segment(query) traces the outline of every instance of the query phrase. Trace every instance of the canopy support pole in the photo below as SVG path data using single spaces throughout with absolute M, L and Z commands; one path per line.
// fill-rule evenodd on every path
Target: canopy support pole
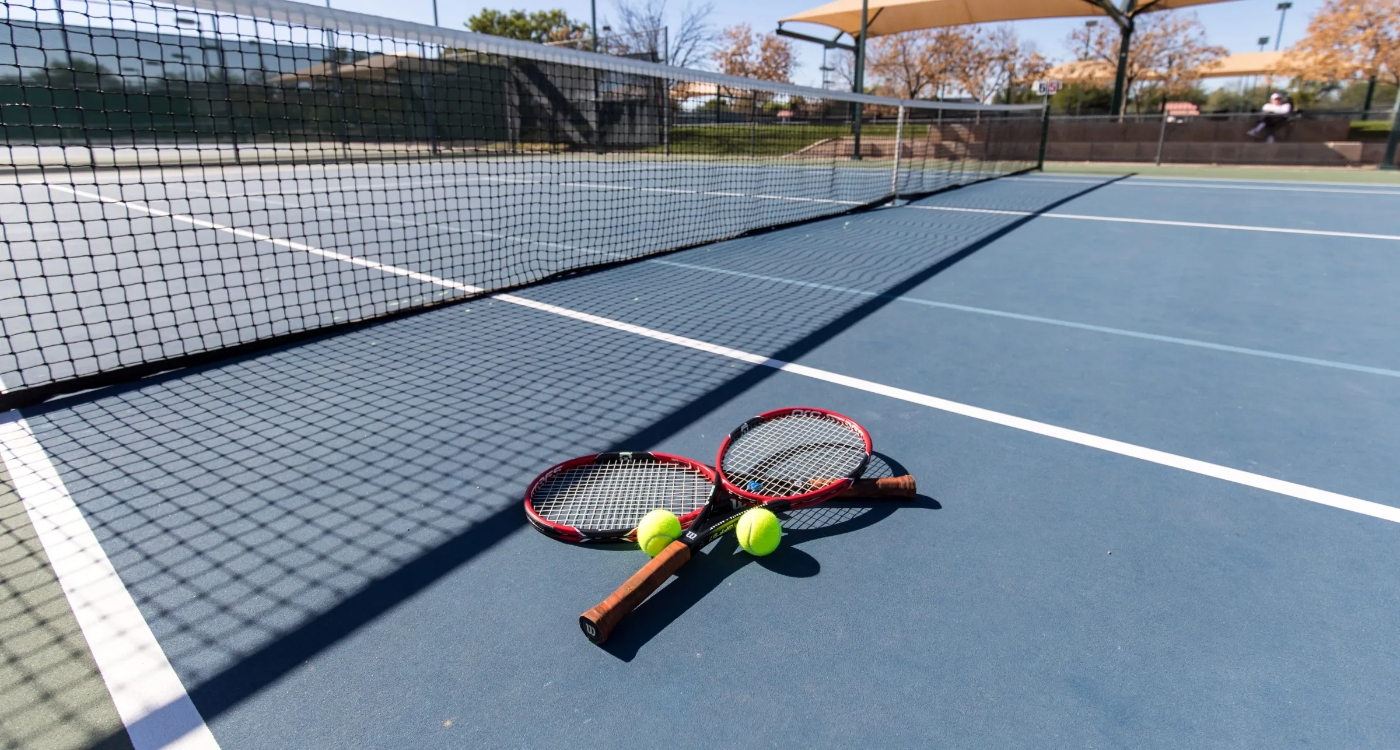
M 1121 115 L 1125 107 L 1125 99 L 1126 75 L 1129 62 L 1129 55 L 1132 35 L 1134 30 L 1134 19 L 1130 16 L 1126 16 L 1123 21 L 1119 22 L 1121 39 L 1118 54 L 1116 75 L 1110 110 L 1110 114 L 1116 116 Z
M 856 41 L 855 64 L 853 79 L 853 92 L 863 94 L 866 42 L 868 27 L 868 0 L 862 0 L 861 23 L 860 34 Z M 854 119 L 853 124 L 854 146 L 852 160 L 861 160 L 861 133 L 862 105 L 859 101 L 853 104 Z
M 1398 94 L 1392 109 L 1390 131 L 1384 156 L 1379 168 L 1387 170 L 1394 170 L 1398 168 L 1396 164 L 1397 149 L 1400 148 L 1400 94 Z

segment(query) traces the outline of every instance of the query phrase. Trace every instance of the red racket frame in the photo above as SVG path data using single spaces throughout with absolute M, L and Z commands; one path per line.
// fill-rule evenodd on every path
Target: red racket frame
M 727 494 L 749 505 L 760 505 L 777 500 L 791 502 L 794 509 L 817 503 L 848 490 L 856 482 L 856 477 L 847 477 L 817 490 L 793 496 L 771 496 L 750 492 L 737 486 L 726 478 L 724 470 L 724 456 L 731 443 L 752 428 L 778 418 L 792 415 L 815 414 L 842 422 L 859 434 L 863 440 L 866 457 L 855 474 L 859 475 L 866 466 L 873 451 L 873 444 L 869 433 L 856 421 L 844 415 L 828 410 L 812 407 L 785 407 L 760 414 L 748 420 L 725 437 L 718 451 L 715 464 L 718 483 Z
M 524 505 L 528 520 L 539 530 L 552 538 L 572 543 L 635 541 L 635 527 L 629 530 L 620 529 L 597 532 L 591 535 L 583 532 L 574 527 L 547 520 L 538 514 L 533 505 L 534 492 L 539 485 L 560 472 L 589 464 L 598 463 L 602 460 L 619 461 L 625 456 L 643 456 L 686 466 L 700 472 L 715 486 L 716 473 L 712 468 L 692 459 L 658 452 L 637 451 L 600 453 L 570 459 L 554 466 L 539 475 L 527 488 Z M 703 505 L 679 517 L 682 527 L 688 527 L 699 514 Z M 718 488 L 711 490 L 710 498 Z

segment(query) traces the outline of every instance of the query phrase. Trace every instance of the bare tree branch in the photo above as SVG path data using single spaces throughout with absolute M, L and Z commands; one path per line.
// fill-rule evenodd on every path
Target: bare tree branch
M 687 5 L 683 7 L 675 33 L 670 36 L 670 64 L 681 67 L 700 67 L 707 58 L 715 39 L 715 31 L 708 21 L 714 9 L 711 3 L 706 2 L 698 5 Z
M 714 7 L 709 3 L 694 5 L 688 4 L 681 9 L 678 21 L 673 27 L 668 25 L 667 0 L 616 0 L 615 9 L 618 19 L 610 36 L 610 48 L 620 54 L 646 52 L 679 67 L 697 67 L 708 58 L 710 49 L 715 39 L 715 31 L 708 21 Z

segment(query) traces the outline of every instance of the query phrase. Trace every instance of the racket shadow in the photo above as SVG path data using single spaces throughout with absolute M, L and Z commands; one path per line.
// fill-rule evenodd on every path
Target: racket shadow
M 820 561 L 801 548 L 805 544 L 827 537 L 858 531 L 874 525 L 904 509 L 937 510 L 943 506 L 934 498 L 922 493 L 909 501 L 866 500 L 834 501 L 780 515 L 784 528 L 782 544 L 771 556 L 757 558 L 741 551 L 733 534 L 726 534 L 680 570 L 674 578 L 637 608 L 601 648 L 622 661 L 631 661 L 644 645 L 726 581 L 733 574 L 751 564 L 757 564 L 774 573 L 795 578 L 812 578 L 821 572 Z M 902 465 L 877 452 L 864 476 L 871 477 L 893 476 L 906 473 Z

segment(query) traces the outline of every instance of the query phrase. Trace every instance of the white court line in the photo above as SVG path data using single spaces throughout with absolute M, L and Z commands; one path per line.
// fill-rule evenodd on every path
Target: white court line
M 1055 213 L 1040 213 L 1028 211 L 919 205 L 908 205 L 903 207 L 920 210 L 1016 216 L 1121 223 L 1184 227 L 1299 235 L 1400 241 L 1400 235 L 1346 232 L 1273 227 L 1165 220 Z
M 906 303 L 1108 334 L 1220 351 L 1390 377 L 1400 377 L 1400 371 L 1343 362 L 1210 342 L 1029 315 L 903 296 L 893 296 L 894 300 Z M 646 262 L 707 272 L 869 297 L 885 297 L 889 295 L 857 289 L 756 274 L 662 259 L 653 259 Z M 600 252 L 564 244 L 524 239 L 498 233 L 464 229 L 452 224 L 431 223 L 429 227 L 439 227 L 454 233 L 471 234 L 522 244 L 531 244 L 602 255 L 619 259 L 630 257 L 613 252 Z M 316 207 L 311 208 L 345 216 L 353 215 L 332 207 Z M 408 226 L 409 222 L 387 217 L 390 223 Z M 276 199 L 261 197 L 255 199 L 269 202 Z M 359 217 L 378 221 L 380 217 Z
M 1057 178 L 1073 178 L 1077 177 L 1092 181 L 1097 178 L 1107 179 L 1128 178 L 1122 182 L 1147 181 L 1157 181 L 1175 186 L 1189 186 L 1195 183 L 1204 183 L 1230 185 L 1322 186 L 1347 188 L 1372 187 L 1381 189 L 1390 188 L 1400 191 L 1400 183 L 1364 183 L 1333 181 L 1301 181 L 1213 177 L 1193 177 L 1162 175 L 1146 175 L 1125 170 L 1125 175 L 1062 172 L 1040 173 L 1043 177 L 1034 174 L 1020 175 L 1008 178 L 1020 180 L 1028 179 L 1033 180 L 1038 179 L 1053 180 Z
M 1129 179 L 1117 183 L 1129 186 L 1172 187 L 1188 187 L 1194 189 L 1237 190 L 1272 192 L 1302 192 L 1309 193 L 1381 195 L 1400 197 L 1400 186 L 1391 190 L 1379 189 L 1277 186 L 1269 185 L 1236 185 L 1204 182 L 1180 184 L 1157 180 Z
M 420 180 L 416 178 L 369 178 L 365 185 L 354 184 L 351 190 L 395 189 L 399 190 L 428 189 L 434 187 L 468 187 L 478 183 L 500 183 L 522 185 L 557 185 L 566 187 L 674 195 L 689 195 L 723 197 L 741 197 L 762 200 L 835 205 L 858 207 L 866 204 L 856 201 L 763 194 L 752 194 L 724 191 L 708 191 L 693 189 L 675 189 L 592 183 L 556 183 L 532 179 L 473 175 L 468 178 L 451 180 L 441 179 Z M 312 186 L 300 190 L 269 193 L 262 191 L 223 192 L 218 196 L 227 199 L 256 197 L 275 195 L 280 197 L 288 195 L 323 195 L 328 189 Z M 215 197 L 211 192 L 201 196 L 169 198 L 165 200 L 209 200 Z M 124 187 L 126 183 L 99 183 L 94 187 L 111 186 Z M 346 192 L 346 186 L 336 185 L 336 192 Z M 316 208 L 297 205 L 293 208 Z M 63 188 L 55 184 L 47 187 Z M 358 178 L 345 178 L 352 181 Z
M 83 630 L 113 697 L 126 702 L 127 712 L 121 714 L 129 730 L 157 704 L 165 709 L 161 715 L 177 714 L 179 728 L 188 728 L 179 741 L 200 748 L 217 747 L 196 710 L 83 517 L 59 482 L 57 473 L 28 428 L 17 418 L 0 431 L 0 446 L 26 506 L 45 510 L 29 513 L 48 550 L 51 541 L 59 553 L 49 552 L 53 560 L 78 561 L 71 569 L 55 561 L 55 572 L 74 610 L 85 609 L 83 617 L 97 616 L 97 625 Z M 718 356 L 887 397 L 1030 433 L 1400 524 L 1400 509 L 1382 504 L 948 400 L 553 305 L 510 294 L 496 294 L 492 299 Z M 277 238 L 69 188 L 53 186 L 82 197 L 177 221 L 471 293 L 484 291 L 473 286 Z M 138 750 L 169 746 L 166 735 L 158 735 L 159 744 L 138 744 Z M 169 728 L 136 726 L 155 735 Z M 114 609 L 94 611 L 92 602 L 104 603 Z M 118 622 L 119 627 L 108 630 L 101 625 Z
M 847 376 L 685 337 L 508 294 L 499 294 L 493 298 L 548 313 L 672 344 L 904 401 L 959 415 L 1182 470 L 1393 522 L 1400 523 L 1400 508 L 1385 505 L 1127 443 L 857 378 Z
M 1186 178 L 1175 181 L 1166 181 L 1161 178 L 1130 178 L 1112 183 L 1117 185 L 1130 186 L 1165 187 L 1180 187 L 1206 189 L 1260 191 L 1269 192 L 1294 192 L 1379 195 L 1400 197 L 1400 184 L 1394 189 L 1372 189 L 1354 188 L 1336 189 L 1329 187 L 1314 187 L 1253 184 L 1225 184 L 1221 182 L 1199 182 Z M 1013 177 L 1008 179 L 1017 181 L 1040 182 L 1047 182 L 1090 185 L 1102 182 L 1107 185 L 1107 180 L 1053 178 L 1049 177 Z M 1318 185 L 1343 185 L 1348 183 L 1312 183 Z
M 1216 343 L 1044 317 L 935 301 L 906 296 L 890 295 L 864 290 L 770 276 L 662 259 L 650 259 L 648 263 L 670 266 L 782 284 L 875 298 L 885 298 L 900 302 L 970 313 L 1134 338 L 1320 366 L 1356 372 L 1400 378 L 1400 371 Z
M 0 418 L 0 455 L 79 626 L 135 749 L 217 750 L 218 745 L 148 625 L 26 420 L 12 412 Z
M 494 294 L 493 299 L 749 363 L 838 384 L 1025 431 L 1308 501 L 1400 523 L 1400 509 L 1311 487 L 1151 449 L 856 378 L 836 374 L 727 347 L 540 302 L 511 294 Z M 60 188 L 85 197 L 176 220 L 249 238 L 261 239 L 272 244 L 440 285 L 447 288 L 475 293 L 485 291 L 480 288 L 379 263 L 185 216 L 177 216 L 129 202 L 66 188 Z
M 1297 193 L 1330 193 L 1361 194 L 1365 196 L 1400 196 L 1400 184 L 1389 190 L 1382 186 L 1370 190 L 1363 187 L 1343 187 L 1334 190 L 1332 186 L 1356 185 L 1349 182 L 1328 182 L 1294 183 L 1290 185 L 1261 185 L 1247 181 L 1239 181 L 1239 185 L 1229 185 L 1226 181 L 1208 182 L 1197 182 L 1204 178 L 1179 178 L 1175 179 L 1151 178 L 1133 178 L 1114 181 L 1114 185 L 1145 187 L 1198 187 L 1202 190 L 1260 190 L 1264 192 Z M 1069 185 L 1096 185 L 1108 182 L 1094 179 L 1037 178 L 1037 176 L 1019 176 L 1019 178 L 1004 178 L 1019 182 L 1063 182 Z M 1319 185 L 1324 187 L 1310 187 L 1302 185 Z

